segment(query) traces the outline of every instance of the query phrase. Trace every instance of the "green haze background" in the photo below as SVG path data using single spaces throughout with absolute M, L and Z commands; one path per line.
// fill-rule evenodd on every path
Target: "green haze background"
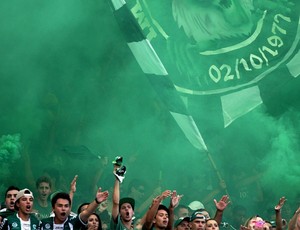
M 238 182 L 245 178 L 256 176 L 249 184 L 259 182 L 264 195 L 263 204 L 267 207 L 273 207 L 284 194 L 293 209 L 297 206 L 299 191 L 294 188 L 299 181 L 300 98 L 299 93 L 300 84 L 298 78 L 279 88 L 270 85 L 270 99 L 263 105 L 234 122 L 226 129 L 219 127 L 219 121 L 213 119 L 214 113 L 206 122 L 205 127 L 212 127 L 213 132 L 203 136 L 208 145 L 209 153 L 217 168 L 214 168 L 206 154 L 195 149 L 187 140 L 144 76 L 128 48 L 107 2 L 93 0 L 31 1 L 2 0 L 0 4 L 0 136 L 15 135 L 16 146 L 1 146 L 12 151 L 1 151 L 0 195 L 3 197 L 5 189 L 11 184 L 34 189 L 30 183 L 44 173 L 45 168 L 55 168 L 61 173 L 62 188 L 67 188 L 74 175 L 78 174 L 78 203 L 93 199 L 94 191 L 89 189 L 97 171 L 104 171 L 97 185 L 109 190 L 113 183 L 113 179 L 111 162 L 115 156 L 123 156 L 127 171 L 125 181 L 122 185 L 125 191 L 129 181 L 135 178 L 144 178 L 149 194 L 158 184 L 164 189 L 175 189 L 184 195 L 183 202 L 187 204 L 193 200 L 202 200 L 199 194 L 207 194 L 216 188 L 215 198 L 219 199 L 226 192 L 219 187 L 218 171 L 227 184 L 227 190 L 234 200 L 236 196 Z M 96 156 L 108 156 L 108 164 L 105 168 Z M 257 194 L 256 188 L 252 187 L 253 193 Z M 253 205 L 252 213 L 258 206 Z

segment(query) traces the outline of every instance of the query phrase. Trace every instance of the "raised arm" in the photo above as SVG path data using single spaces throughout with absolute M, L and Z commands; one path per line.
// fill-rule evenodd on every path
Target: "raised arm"
M 76 191 L 76 183 L 78 176 L 79 175 L 75 175 L 75 176 L 72 181 L 70 185 L 70 189 L 69 194 L 71 201 L 72 205 L 73 204 L 73 200 L 74 194 Z
M 179 205 L 180 199 L 181 199 L 183 195 L 178 195 L 175 189 L 172 193 L 170 201 L 169 210 L 169 220 L 167 229 L 173 229 L 174 219 L 174 209 Z
M 112 202 L 113 200 L 112 213 L 112 218 L 115 223 L 117 222 L 117 218 L 119 214 L 119 210 L 120 192 L 120 185 L 125 177 L 124 175 L 126 172 L 126 167 L 124 166 L 122 166 L 122 162 L 123 158 L 118 156 L 117 156 L 113 162 L 114 169 L 113 173 L 116 179 L 115 180 L 113 191 L 113 197 Z
M 227 206 L 230 202 L 229 200 L 229 196 L 227 195 L 223 195 L 221 199 L 217 202 L 215 198 L 214 201 L 217 211 L 216 209 L 216 211 L 214 219 L 220 226 L 221 221 L 222 223 L 223 212 Z
M 153 199 L 152 204 L 147 212 L 145 222 L 143 226 L 143 229 L 151 229 L 152 224 L 158 209 L 161 202 L 167 197 L 171 195 L 171 191 L 169 190 L 167 190 L 162 193 L 162 194 L 158 196 Z
M 300 213 L 300 206 L 295 212 L 293 216 L 290 220 L 288 226 L 288 230 L 292 230 L 297 229 L 297 230 L 299 229 L 297 225 L 298 225 L 297 222 L 298 222 L 297 220 Z
M 118 179 L 115 179 L 113 190 L 112 205 L 112 212 L 111 214 L 114 222 L 118 221 L 117 220 L 117 219 L 119 212 L 119 208 L 120 192 L 120 183 Z
M 282 222 L 281 209 L 283 206 L 286 200 L 285 197 L 281 197 L 278 204 L 275 207 L 276 223 L 276 230 L 282 230 Z
M 102 192 L 100 187 L 96 194 L 96 196 L 95 200 L 90 203 L 86 209 L 79 214 L 80 216 L 80 218 L 83 222 L 87 222 L 88 218 L 97 208 L 99 204 L 108 199 L 109 192 L 107 191 Z

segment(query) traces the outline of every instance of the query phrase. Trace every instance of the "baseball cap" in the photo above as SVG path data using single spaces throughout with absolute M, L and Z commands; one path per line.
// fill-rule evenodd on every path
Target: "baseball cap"
M 16 201 L 22 197 L 25 196 L 29 196 L 33 198 L 34 198 L 33 193 L 28 189 L 26 188 L 21 190 L 17 193 L 16 197 Z
M 196 219 L 201 219 L 206 220 L 206 219 L 204 215 L 201 211 L 197 210 L 193 212 L 190 218 L 190 221 L 192 221 Z
M 186 216 L 188 217 L 181 217 L 175 221 L 174 226 L 175 227 L 176 227 L 182 223 L 184 221 L 190 222 L 190 217 Z
M 199 201 L 192 201 L 188 206 L 190 209 L 194 211 L 200 209 L 205 209 L 204 205 Z
M 121 198 L 119 202 L 119 208 L 125 203 L 129 203 L 134 211 L 135 204 L 135 200 L 134 199 L 129 197 L 124 197 L 126 198 Z

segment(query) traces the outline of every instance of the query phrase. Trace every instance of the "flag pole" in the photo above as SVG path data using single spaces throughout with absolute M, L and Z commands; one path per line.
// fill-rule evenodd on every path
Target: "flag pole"
M 222 177 L 219 170 L 218 169 L 209 151 L 207 149 L 206 151 L 208 158 L 210 161 L 217 175 L 220 182 L 225 182 L 225 181 Z M 228 195 L 230 198 L 227 188 L 226 183 L 225 184 L 226 187 L 224 188 L 223 188 L 227 196 Z

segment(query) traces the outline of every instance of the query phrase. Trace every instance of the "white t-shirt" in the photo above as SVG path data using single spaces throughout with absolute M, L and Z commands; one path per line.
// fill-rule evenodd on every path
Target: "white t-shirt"
M 28 221 L 23 221 L 20 217 L 21 229 L 24 230 L 31 230 L 30 218 Z
M 64 223 L 62 224 L 55 224 L 54 222 L 53 226 L 53 230 L 63 230 L 64 228 Z

